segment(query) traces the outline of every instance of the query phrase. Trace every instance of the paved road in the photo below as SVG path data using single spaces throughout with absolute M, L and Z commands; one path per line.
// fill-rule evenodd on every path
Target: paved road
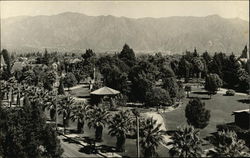
M 69 143 L 69 142 L 62 140 L 66 138 L 62 136 L 59 136 L 59 138 L 61 141 L 61 145 L 64 150 L 64 152 L 62 156 L 62 157 L 69 158 L 74 158 L 78 157 L 76 158 L 91 157 L 101 157 L 100 155 L 92 154 L 86 154 L 82 152 L 79 151 L 83 146 L 73 143 Z

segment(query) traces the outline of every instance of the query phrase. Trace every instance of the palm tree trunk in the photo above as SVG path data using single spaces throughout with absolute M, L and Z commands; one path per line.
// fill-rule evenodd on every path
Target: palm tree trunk
M 79 119 L 78 118 L 77 127 L 77 132 L 80 133 L 84 133 L 83 126 L 84 128 L 84 121 L 83 121 Z
M 54 108 L 51 108 L 50 111 L 50 116 L 51 120 L 55 121 L 55 114 L 56 112 Z
M 97 126 L 96 129 L 95 134 L 96 140 L 97 142 L 101 142 L 102 140 L 102 134 L 103 128 L 100 124 L 100 126 Z
M 65 127 L 69 127 L 69 118 L 65 116 L 63 120 L 63 123 Z
M 116 149 L 118 152 L 124 152 L 125 150 L 126 135 L 124 134 L 120 136 L 117 136 Z

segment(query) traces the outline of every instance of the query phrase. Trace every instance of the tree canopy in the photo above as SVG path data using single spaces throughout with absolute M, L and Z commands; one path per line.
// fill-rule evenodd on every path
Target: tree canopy
M 188 124 L 190 124 L 196 128 L 198 128 L 202 129 L 206 127 L 208 125 L 210 117 L 210 111 L 205 108 L 205 103 L 200 100 L 199 98 L 195 98 L 195 99 L 190 100 L 186 107 L 185 111 L 185 115 L 187 119 Z

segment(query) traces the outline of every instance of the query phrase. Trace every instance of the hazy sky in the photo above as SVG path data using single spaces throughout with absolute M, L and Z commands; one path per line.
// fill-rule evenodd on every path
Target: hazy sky
M 82 13 L 93 16 L 100 15 L 106 15 L 123 16 L 135 18 L 146 17 L 157 17 L 180 16 L 205 16 L 213 14 L 217 14 L 223 17 L 228 18 L 233 18 L 238 17 L 245 20 L 249 21 L 249 1 L 202 1 L 204 2 L 196 1 L 132 1 L 83 1 L 44 1 L 0 1 L 1 5 L 1 18 L 24 15 L 28 15 L 32 16 L 37 15 L 49 15 L 56 14 L 69 11 Z

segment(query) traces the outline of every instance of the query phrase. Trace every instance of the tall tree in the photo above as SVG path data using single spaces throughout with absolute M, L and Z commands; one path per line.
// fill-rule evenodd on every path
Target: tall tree
M 195 98 L 195 99 L 190 100 L 186 107 L 185 111 L 185 115 L 187 119 L 188 124 L 190 124 L 197 128 L 203 129 L 204 128 L 208 125 L 210 117 L 210 111 L 206 109 L 205 108 L 205 103 L 200 100 L 199 98 Z
M 135 55 L 135 54 L 132 48 L 131 48 L 126 44 L 124 45 L 122 50 L 118 56 L 121 60 L 125 62 L 129 67 L 133 67 L 131 66 L 135 65 L 136 60 Z
M 47 49 L 45 49 L 43 60 L 43 64 L 47 65 L 48 66 L 50 64 L 51 60 L 50 55 L 48 53 Z
M 205 89 L 209 92 L 210 96 L 210 99 L 212 94 L 216 94 L 218 89 L 222 86 L 222 81 L 218 75 L 216 74 L 208 74 L 205 81 Z
M 247 56 L 248 51 L 247 46 L 246 44 L 244 48 L 242 51 L 241 59 L 242 58 L 247 58 L 248 54 Z
M 71 89 L 69 88 L 73 86 L 76 85 L 77 81 L 74 75 L 74 74 L 69 72 L 69 74 L 68 72 L 63 80 L 64 85 L 68 88 L 69 91 Z
M 63 123 L 64 127 L 68 127 L 69 126 L 69 122 L 74 106 L 75 103 L 73 98 L 69 96 L 62 96 L 58 102 L 60 106 L 59 106 L 58 110 L 59 114 L 62 114 L 63 116 Z
M 92 49 L 86 49 L 85 55 L 84 53 L 82 56 L 85 60 L 86 60 L 92 57 L 96 56 L 96 55 L 93 51 Z
M 243 140 L 239 140 L 235 132 L 230 131 L 224 132 L 226 131 L 220 131 L 216 133 L 211 137 L 210 142 L 214 147 L 214 149 L 213 150 L 209 150 L 208 155 L 208 156 L 217 157 L 217 158 L 222 157 L 246 157 L 250 156 L 250 154 L 246 152 L 243 151 L 246 150 L 245 142 Z
M 89 107 L 87 106 L 89 105 L 84 104 L 80 104 L 82 105 L 79 105 L 73 108 L 72 110 L 72 114 L 71 119 L 74 121 L 78 120 L 77 121 L 77 132 L 79 133 L 83 133 L 84 131 L 83 132 L 84 127 L 84 123 L 86 116 L 87 111 Z
M 4 61 L 6 65 L 6 69 L 4 69 L 4 71 L 2 75 L 3 75 L 4 79 L 8 80 L 11 76 L 11 59 L 9 53 L 6 49 L 3 49 L 1 53 Z
M 202 146 L 202 141 L 199 136 L 199 131 L 195 130 L 192 126 L 186 126 L 182 127 L 178 127 L 178 129 L 171 138 L 173 140 L 167 144 L 172 146 L 169 151 L 170 155 L 173 157 L 180 157 L 187 158 L 196 157 L 194 158 L 201 157 L 202 155 L 202 151 L 201 144 Z
M 144 102 L 146 98 L 146 92 L 151 89 L 155 83 L 156 77 L 159 72 L 158 71 L 157 67 L 147 61 L 141 61 L 136 65 L 134 66 L 129 74 L 129 78 L 131 81 L 132 82 L 131 87 L 131 93 L 130 97 L 132 100 Z
M 141 139 L 140 141 L 140 145 L 142 148 L 144 157 L 147 158 L 149 158 L 157 156 L 157 152 L 156 151 L 158 147 L 163 140 L 163 130 L 161 130 L 161 124 L 157 124 L 157 121 L 152 118 L 149 118 L 144 121 L 141 129 L 140 130 L 140 135 Z
M 44 79 L 44 88 L 50 91 L 53 90 L 53 84 L 56 82 L 57 76 L 56 72 L 52 71 L 48 71 L 47 70 L 46 75 Z
M 146 93 L 146 98 L 145 102 L 146 106 L 150 107 L 155 106 L 155 107 L 168 106 L 172 104 L 172 99 L 170 97 L 169 93 L 165 89 L 159 88 L 156 87 L 156 88 L 149 89 Z
M 100 106 L 94 106 L 88 110 L 87 114 L 88 126 L 90 128 L 92 128 L 92 126 L 95 130 L 95 138 L 98 142 L 102 141 L 102 135 L 103 129 L 108 122 L 110 115 L 108 111 L 99 105 Z
M 175 77 L 167 77 L 169 78 L 164 78 L 163 81 L 163 88 L 167 91 L 168 91 L 169 94 L 172 99 L 175 100 L 179 92 L 178 90 L 179 86 L 178 87 L 177 81 Z
M 1 137 L 0 142 L 0 149 L 2 145 L 2 151 L 0 150 L 0 156 L 7 157 L 17 157 L 21 158 L 32 157 L 39 157 L 52 158 L 50 157 L 60 158 L 63 152 L 63 151 L 60 145 L 60 141 L 58 140 L 57 135 L 50 125 L 46 124 L 46 122 L 44 114 L 41 110 L 41 104 L 37 101 L 34 100 L 32 104 L 21 107 L 18 109 L 1 109 L 0 112 L 1 119 L 0 124 L 0 133 Z
M 125 150 L 126 135 L 128 134 L 131 128 L 132 119 L 131 114 L 129 111 L 120 111 L 119 113 L 115 114 L 112 118 L 109 123 L 109 135 L 114 136 L 116 136 L 117 140 L 116 144 L 116 148 L 118 152 L 124 152 Z
M 58 89 L 58 95 L 65 95 L 64 87 L 63 80 L 64 79 L 60 79 L 60 81 Z

